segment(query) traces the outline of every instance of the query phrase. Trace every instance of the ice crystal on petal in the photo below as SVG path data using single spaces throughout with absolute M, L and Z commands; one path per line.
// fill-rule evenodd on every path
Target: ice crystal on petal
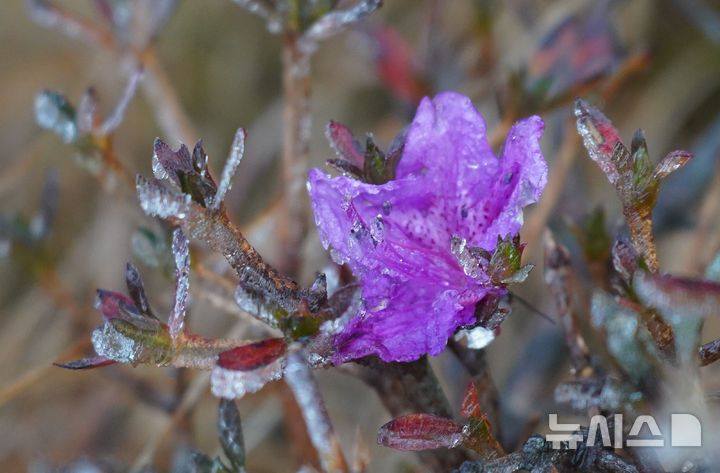
M 411 361 L 426 353 L 435 355 L 441 352 L 449 338 L 459 326 L 474 325 L 474 305 L 490 293 L 503 294 L 504 282 L 492 282 L 486 272 L 486 257 L 496 248 L 498 236 L 515 235 L 522 226 L 522 207 L 538 200 L 547 180 L 547 168 L 538 143 L 544 123 L 536 116 L 517 122 L 510 131 L 500 160 L 495 156 L 486 140 L 484 120 L 468 98 L 456 93 L 446 92 L 422 101 L 402 143 L 402 154 L 394 170 L 394 179 L 378 185 L 343 176 L 331 178 L 319 169 L 310 170 L 308 187 L 321 240 L 337 263 L 347 263 L 360 279 L 364 304 L 335 339 L 334 364 L 375 353 L 386 361 Z M 356 146 L 346 138 L 342 142 L 344 151 L 352 153 Z

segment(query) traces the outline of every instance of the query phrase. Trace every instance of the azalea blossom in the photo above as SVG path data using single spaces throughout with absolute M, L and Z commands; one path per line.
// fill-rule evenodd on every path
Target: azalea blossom
M 499 160 L 488 145 L 484 120 L 467 97 L 453 92 L 443 92 L 432 98 L 423 99 L 407 132 L 403 151 L 394 171 L 394 178 L 381 184 L 367 183 L 349 176 L 330 177 L 320 169 L 311 169 L 308 185 L 317 226 L 323 243 L 338 264 L 347 263 L 360 281 L 364 303 L 359 311 L 334 339 L 335 351 L 332 360 L 336 364 L 375 353 L 386 361 L 411 361 L 425 354 L 438 355 L 458 327 L 475 325 L 475 304 L 491 293 L 497 295 L 505 292 L 504 286 L 490 277 L 479 253 L 494 251 L 499 238 L 517 234 L 523 222 L 522 208 L 538 200 L 547 180 L 547 168 L 538 143 L 544 127 L 542 119 L 536 115 L 518 122 L 511 128 Z

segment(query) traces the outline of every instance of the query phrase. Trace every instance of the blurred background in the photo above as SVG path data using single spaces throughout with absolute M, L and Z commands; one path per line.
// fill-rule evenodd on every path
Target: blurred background
M 498 150 L 510 123 L 536 112 L 547 122 L 542 146 L 550 168 L 550 182 L 541 202 L 527 210 L 522 239 L 529 243 L 524 257 L 538 266 L 527 282 L 514 290 L 538 310 L 551 315 L 555 309 L 542 278 L 542 234 L 548 225 L 571 250 L 581 286 L 592 278 L 573 230 L 599 208 L 611 238 L 623 227 L 620 205 L 612 188 L 582 147 L 574 126 L 572 98 L 582 96 L 602 109 L 628 144 L 635 129 L 644 128 L 651 155 L 656 161 L 673 149 L 688 149 L 696 159 L 665 182 L 654 215 L 662 270 L 697 277 L 720 246 L 720 179 L 715 167 L 720 143 L 720 2 L 693 0 L 574 1 L 388 0 L 377 13 L 320 45 L 312 59 L 312 111 L 311 166 L 322 166 L 333 154 L 324 137 L 324 125 L 331 119 L 346 125 L 359 136 L 371 131 L 385 149 L 395 134 L 411 120 L 420 97 L 451 89 L 470 96 L 486 119 L 492 146 Z M 23 2 L 4 2 L 0 8 L 0 268 L 0 471 L 43 471 L 89 459 L 106 471 L 121 471 L 147 463 L 164 472 L 189 448 L 219 453 L 215 424 L 218 409 L 203 373 L 165 368 L 117 366 L 73 373 L 50 365 L 90 354 L 89 333 L 102 319 L 92 306 L 96 287 L 123 291 L 126 260 L 139 266 L 154 308 L 165 314 L 171 306 L 173 284 L 159 225 L 142 212 L 133 193 L 109 179 L 54 134 L 36 125 L 33 108 L 36 94 L 43 89 L 57 90 L 75 104 L 89 85 L 95 87 L 102 117 L 108 115 L 125 89 L 130 68 L 126 56 L 115 49 L 33 22 Z M 230 214 L 269 262 L 277 263 L 276 204 L 282 189 L 279 158 L 282 148 L 282 38 L 269 32 L 263 20 L 228 0 L 196 2 L 181 0 L 154 42 L 155 78 L 188 118 L 184 135 L 166 136 L 156 96 L 144 89 L 136 94 L 113 138 L 115 155 L 132 174 L 151 175 L 152 140 L 158 136 L 176 148 L 182 139 L 203 140 L 212 167 L 221 169 L 237 127 L 248 129 L 247 148 L 228 202 Z M 511 446 L 523 440 L 527 423 L 551 410 L 553 387 L 568 374 L 562 330 L 518 303 L 488 350 L 493 375 L 501 395 L 504 443 Z M 303 424 L 283 383 L 274 383 L 239 401 L 251 472 L 294 471 L 310 459 L 300 434 Z M 371 458 L 368 471 L 423 471 L 415 455 L 376 446 L 376 428 L 391 419 L 369 387 L 333 368 L 316 373 L 344 451 L 351 456 L 358 436 L 364 439 Z M 241 329 L 244 338 L 262 338 L 264 329 L 239 318 L 228 295 L 218 293 L 206 279 L 191 272 L 190 330 L 216 338 Z M 445 353 L 433 360 L 450 400 L 457 406 L 468 381 L 455 359 Z M 312 227 L 302 253 L 301 283 L 308 284 L 329 261 Z M 58 5 L 110 32 L 100 1 L 57 1 Z M 706 391 L 720 391 L 716 366 L 703 370 Z M 703 341 L 719 337 L 720 326 L 708 323 Z M 223 265 L 216 255 L 207 256 L 208 267 Z

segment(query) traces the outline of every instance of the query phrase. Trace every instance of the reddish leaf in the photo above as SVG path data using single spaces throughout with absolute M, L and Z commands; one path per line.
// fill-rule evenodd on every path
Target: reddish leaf
M 418 451 L 443 447 L 452 448 L 459 446 L 463 440 L 463 425 L 448 419 L 426 414 L 413 414 L 395 419 L 382 426 L 378 431 L 378 443 L 385 446 L 404 451 Z
M 220 368 L 236 371 L 250 371 L 270 364 L 278 359 L 286 353 L 287 346 L 284 340 L 279 338 L 265 340 L 251 344 L 242 346 L 223 352 L 218 355 L 217 364 Z
M 119 319 L 131 321 L 132 317 L 129 315 L 140 315 L 140 312 L 132 299 L 121 293 L 99 289 L 96 292 L 95 308 L 101 312 L 105 320 Z
M 337 122 L 330 120 L 326 128 L 325 134 L 328 141 L 341 159 L 360 169 L 362 168 L 364 160 L 364 150 L 352 133 L 347 127 Z
M 409 103 L 417 103 L 426 93 L 426 88 L 422 83 L 412 48 L 408 42 L 395 30 L 390 28 L 376 28 L 370 32 L 376 51 L 376 57 L 375 62 L 376 72 L 381 80 L 393 95 L 399 99 Z
M 102 356 L 96 356 L 82 359 L 65 363 L 53 363 L 53 365 L 63 368 L 73 370 L 91 369 L 109 365 L 117 363 L 113 360 Z
M 625 281 L 629 282 L 637 269 L 639 256 L 632 244 L 623 238 L 619 238 L 612 247 L 612 261 L 615 269 Z
M 581 99 L 575 100 L 575 114 L 577 118 L 577 127 L 591 158 L 597 163 L 613 185 L 617 182 L 619 176 L 613 160 L 614 149 L 617 143 L 621 143 L 619 135 L 617 131 L 610 121 L 600 110 Z
M 677 170 L 683 167 L 689 160 L 693 158 L 692 154 L 686 151 L 680 150 L 675 150 L 670 153 L 658 163 L 654 173 L 654 179 L 661 180 Z
M 188 174 L 194 171 L 193 161 L 188 148 L 183 143 L 177 151 L 173 151 L 168 145 L 158 138 L 156 138 L 154 144 L 153 171 L 157 179 L 170 178 L 176 185 L 181 186 L 180 178 L 178 176 L 178 171 L 184 174 Z
M 474 382 L 470 382 L 462 400 L 460 408 L 460 415 L 466 418 L 481 417 L 483 414 L 480 408 L 480 399 Z
M 637 274 L 634 279 L 634 288 L 642 302 L 657 309 L 664 314 L 681 314 L 691 317 L 701 317 L 705 318 L 717 314 L 720 306 L 720 283 L 703 280 L 675 277 L 668 275 L 661 275 L 642 272 Z

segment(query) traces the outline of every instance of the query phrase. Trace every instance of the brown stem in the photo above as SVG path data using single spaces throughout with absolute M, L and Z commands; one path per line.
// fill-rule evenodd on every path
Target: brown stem
M 284 273 L 296 276 L 301 264 L 300 256 L 302 244 L 307 230 L 307 221 L 309 213 L 308 201 L 304 191 L 306 178 L 309 167 L 309 156 L 311 132 L 311 122 L 310 103 L 311 97 L 310 54 L 302 49 L 302 43 L 296 33 L 288 32 L 285 38 L 283 50 L 284 125 L 282 165 L 284 216 L 280 230 L 280 253 L 279 266 Z
M 357 364 L 347 366 L 348 370 L 376 390 L 383 404 L 394 418 L 413 413 L 424 413 L 452 419 L 450 406 L 426 357 L 413 362 L 405 363 L 396 362 L 386 363 L 373 356 L 357 360 Z M 469 453 L 461 448 L 441 451 L 433 450 L 418 452 L 422 462 L 432 471 L 446 473 L 458 467 L 464 461 L 471 459 Z
M 580 375 L 585 368 L 590 366 L 590 359 L 588 349 L 584 339 L 581 335 L 577 313 L 571 297 L 570 284 L 574 276 L 571 267 L 570 254 L 565 247 L 555 242 L 550 232 L 548 230 L 545 237 L 545 280 L 553 294 L 565 334 L 566 343 L 570 352 L 571 363 L 573 374 Z
M 644 259 L 648 269 L 652 273 L 657 273 L 659 270 L 659 266 L 652 227 L 651 208 L 639 209 L 626 206 L 624 209 L 624 215 L 630 231 L 633 244 L 639 253 Z

